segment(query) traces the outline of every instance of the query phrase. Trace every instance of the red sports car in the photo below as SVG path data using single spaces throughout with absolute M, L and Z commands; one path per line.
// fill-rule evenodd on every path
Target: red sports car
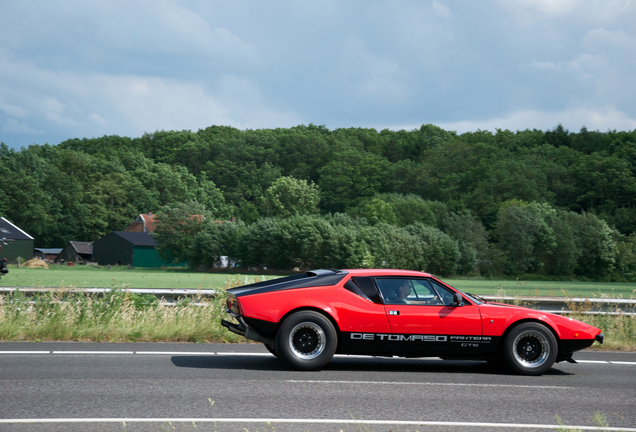
M 484 301 L 476 296 L 458 291 L 433 276 L 422 272 L 399 270 L 366 269 L 362 270 L 317 270 L 298 275 L 257 283 L 227 290 L 228 311 L 237 322 L 222 320 L 222 326 L 249 339 L 264 343 L 268 350 L 297 370 L 316 370 L 326 365 L 335 353 L 380 356 L 420 357 L 435 356 L 445 359 L 463 359 L 501 361 L 515 372 L 528 375 L 539 375 L 550 369 L 554 362 L 566 361 L 573 362 L 572 353 L 587 348 L 597 341 L 602 343 L 604 337 L 600 329 L 573 319 L 532 309 Z

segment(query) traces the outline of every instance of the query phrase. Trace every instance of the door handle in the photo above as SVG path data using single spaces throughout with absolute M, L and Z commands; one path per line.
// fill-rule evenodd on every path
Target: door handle
M 400 312 L 396 310 L 390 310 L 389 313 L 389 315 L 400 315 Z

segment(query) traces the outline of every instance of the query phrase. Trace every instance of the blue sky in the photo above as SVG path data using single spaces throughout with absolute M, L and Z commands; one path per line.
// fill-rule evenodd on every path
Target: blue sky
M 286 127 L 310 123 L 334 127 L 367 127 L 411 130 L 429 122 L 456 131 L 508 129 L 551 129 L 559 123 L 576 132 L 584 125 L 591 130 L 636 130 L 636 1 L 603 0 L 357 1 L 205 1 L 201 0 L 95 1 L 76 0 L 44 1 L 0 1 L 0 140 L 15 149 L 32 144 L 57 144 L 66 139 L 116 134 L 134 137 L 158 130 L 196 130 L 212 125 L 229 125 L 242 129 Z

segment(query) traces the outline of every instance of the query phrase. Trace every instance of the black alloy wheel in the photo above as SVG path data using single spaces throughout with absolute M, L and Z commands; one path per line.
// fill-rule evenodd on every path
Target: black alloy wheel
M 334 355 L 337 344 L 337 332 L 329 319 L 320 313 L 312 311 L 299 311 L 287 317 L 281 326 L 276 336 L 275 350 L 280 358 L 287 362 L 293 368 L 299 370 L 317 370 L 326 365 Z
M 525 375 L 539 375 L 545 372 L 551 368 L 555 361 L 558 353 L 558 347 L 556 339 L 553 333 L 545 325 L 533 322 L 519 324 L 513 328 L 508 335 L 504 343 L 504 349 L 503 356 L 507 366 L 517 373 Z

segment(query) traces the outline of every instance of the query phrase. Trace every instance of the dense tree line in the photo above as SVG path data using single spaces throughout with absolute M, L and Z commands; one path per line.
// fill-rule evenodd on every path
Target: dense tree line
M 221 265 L 222 256 L 239 265 L 279 269 L 344 268 L 397 268 L 423 270 L 440 275 L 515 275 L 534 274 L 552 278 L 577 276 L 597 280 L 633 280 L 636 273 L 636 236 L 623 236 L 595 215 L 555 209 L 549 205 L 512 200 L 503 205 L 498 213 L 494 229 L 488 232 L 481 221 L 469 212 L 450 212 L 442 204 L 408 196 L 391 196 L 394 205 L 400 201 L 412 204 L 416 200 L 428 224 L 420 220 L 398 224 L 412 214 L 406 206 L 394 206 L 382 200 L 380 196 L 369 201 L 373 209 L 381 202 L 389 222 L 379 219 L 376 211 L 360 216 L 339 213 L 324 215 L 299 213 L 289 217 L 264 217 L 249 225 L 242 221 L 228 222 L 213 221 L 210 217 L 193 219 L 191 214 L 203 211 L 197 203 L 185 203 L 176 208 L 165 208 L 161 211 L 157 234 L 160 252 L 165 260 L 176 262 L 188 261 L 193 267 L 215 268 Z
M 333 130 L 311 125 L 285 129 L 247 130 L 216 126 L 194 132 L 160 131 L 137 138 L 111 136 L 89 139 L 72 139 L 56 145 L 35 145 L 16 151 L 0 146 L 0 213 L 36 237 L 36 246 L 60 247 L 68 240 L 95 240 L 112 230 L 123 230 L 138 213 L 186 209 L 196 203 L 199 213 L 207 211 L 209 221 L 237 218 L 237 222 L 194 227 L 183 242 L 163 251 L 170 260 L 187 252 L 190 262 L 209 265 L 221 255 L 230 255 L 244 265 L 266 265 L 277 268 L 386 266 L 423 269 L 443 274 L 538 274 L 623 280 L 636 278 L 636 207 L 636 132 L 568 131 L 560 126 L 545 132 L 541 130 L 453 133 L 430 124 L 409 132 L 354 128 Z

